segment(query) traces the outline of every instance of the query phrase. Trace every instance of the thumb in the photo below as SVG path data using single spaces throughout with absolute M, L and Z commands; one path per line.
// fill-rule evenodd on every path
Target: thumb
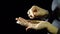
M 32 27 L 27 27 L 26 30 L 27 31 Z

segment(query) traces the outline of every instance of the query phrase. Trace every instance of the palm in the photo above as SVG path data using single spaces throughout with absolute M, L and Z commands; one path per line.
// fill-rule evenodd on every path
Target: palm
M 26 26 L 27 27 L 26 30 L 30 29 L 28 28 L 37 29 L 35 30 L 41 29 L 46 27 L 46 25 L 45 21 L 33 20 L 34 21 L 28 20 L 24 20 L 26 19 L 20 17 L 15 19 L 18 21 L 20 21 L 19 24 L 23 26 Z

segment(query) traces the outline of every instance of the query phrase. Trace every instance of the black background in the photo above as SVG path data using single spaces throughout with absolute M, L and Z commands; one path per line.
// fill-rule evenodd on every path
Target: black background
M 27 16 L 27 11 L 28 11 L 28 9 L 30 9 L 32 5 L 33 6 L 33 5 L 36 5 L 50 11 L 49 12 L 51 11 L 51 3 L 52 3 L 52 0 L 16 0 L 16 1 L 12 1 L 12 3 L 11 2 L 7 2 L 7 6 L 4 5 L 5 8 L 4 9 L 5 9 L 4 11 L 2 11 L 2 17 L 3 19 L 2 19 L 2 24 L 1 24 L 1 32 L 5 32 L 6 33 L 8 32 L 8 33 L 17 33 L 18 34 L 19 33 L 19 34 L 23 34 L 23 33 L 29 34 L 29 33 L 32 34 L 32 33 L 36 33 L 36 34 L 39 33 L 39 34 L 42 33 L 42 34 L 46 34 L 46 32 L 47 30 L 45 31 L 45 29 L 42 30 L 36 31 L 32 29 L 32 30 L 30 30 L 27 32 L 25 30 L 26 27 L 16 24 L 16 20 L 15 19 L 16 17 L 22 17 L 26 19 L 29 19 L 29 17 Z M 11 3 L 11 4 L 10 4 Z M 7 8 L 7 9 L 6 9 Z M 6 10 L 6 11 L 5 11 Z

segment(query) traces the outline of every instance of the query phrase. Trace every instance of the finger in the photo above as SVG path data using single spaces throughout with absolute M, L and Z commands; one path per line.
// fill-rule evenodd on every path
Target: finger
M 26 30 L 27 31 L 31 28 L 29 27 L 27 27 Z
M 18 20 L 18 18 L 15 18 L 15 20 Z
M 17 18 L 14 20 L 21 21 L 19 20 L 21 19 Z
M 18 21 L 19 21 L 23 23 L 25 23 L 23 19 L 22 20 L 20 16 L 18 19 Z
M 21 18 L 21 17 L 14 19 L 17 20 L 18 23 L 19 21 L 22 22 L 23 22 Z
M 20 21 L 27 23 L 28 23 L 28 21 L 21 17 L 19 17 Z
M 15 22 L 18 24 L 20 24 L 20 21 Z
M 30 12 L 30 11 L 28 11 L 27 13 L 29 16 Z

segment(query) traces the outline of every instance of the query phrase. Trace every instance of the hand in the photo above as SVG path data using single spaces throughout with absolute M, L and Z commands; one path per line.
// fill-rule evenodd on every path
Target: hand
M 31 19 L 39 17 L 40 18 L 41 17 L 45 17 L 50 13 L 48 11 L 37 6 L 32 6 L 28 11 L 27 13 L 30 19 Z
M 37 30 L 41 29 L 46 28 L 46 22 L 44 21 L 35 21 L 37 20 L 29 22 L 25 19 L 20 17 L 18 18 L 16 18 L 16 19 L 18 23 L 19 24 L 23 26 L 24 26 L 28 27 L 25 29 L 27 30 L 31 28 Z M 37 23 L 32 23 L 32 22 L 36 22 Z
M 58 28 L 57 28 L 48 22 L 44 21 L 37 21 L 40 23 L 33 23 L 29 22 L 23 18 L 20 17 L 15 19 L 19 22 L 20 25 L 28 27 L 26 29 L 26 31 L 31 28 L 37 30 L 45 28 L 47 28 L 48 31 L 54 34 L 56 34 L 58 30 Z

